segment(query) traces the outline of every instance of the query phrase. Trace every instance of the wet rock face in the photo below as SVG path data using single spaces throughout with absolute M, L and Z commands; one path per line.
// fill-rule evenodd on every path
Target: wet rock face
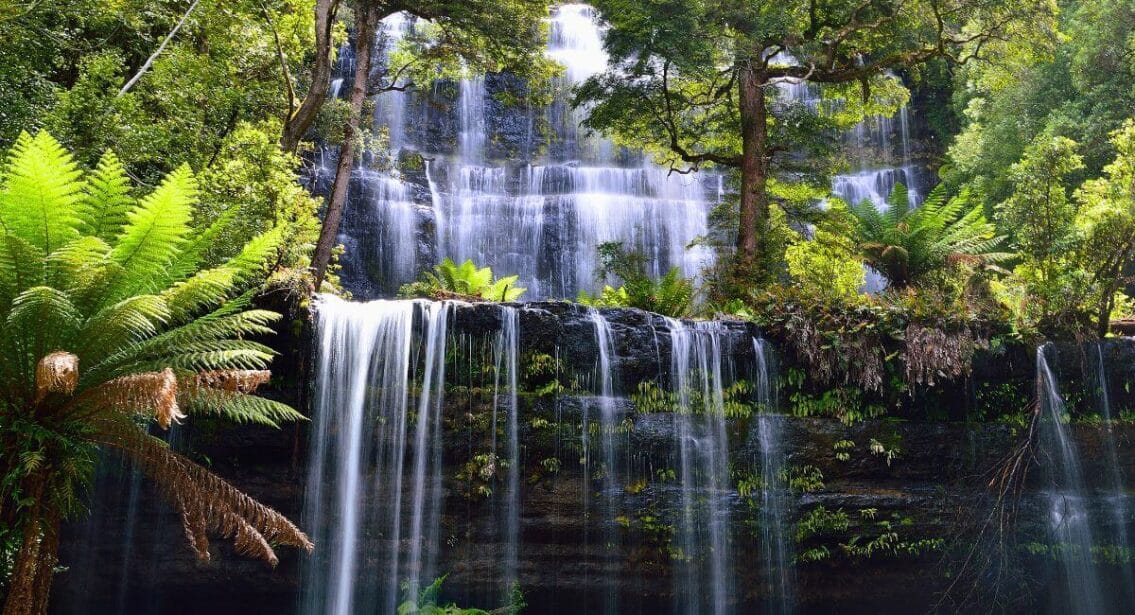
M 573 614 L 601 608 L 606 596 L 615 595 L 620 613 L 672 612 L 677 578 L 683 569 L 674 536 L 681 517 L 675 413 L 637 413 L 630 396 L 644 380 L 668 386 L 672 348 L 669 321 L 639 310 L 603 309 L 614 347 L 615 413 L 633 426 L 618 437 L 623 465 L 613 493 L 600 475 L 585 476 L 578 455 L 579 434 L 569 427 L 600 411 L 600 400 L 586 390 L 547 396 L 524 390 L 520 398 L 521 474 L 519 572 L 529 613 Z M 988 471 L 1018 443 L 1022 428 L 1000 423 L 948 423 L 876 420 L 847 425 L 828 419 L 783 418 L 781 430 L 789 474 L 804 481 L 790 500 L 788 516 L 792 558 L 826 547 L 830 556 L 794 566 L 796 611 L 804 613 L 926 612 L 947 581 L 941 550 L 916 548 L 905 554 L 850 555 L 844 551 L 878 537 L 887 521 L 902 544 L 966 541 L 959 519 L 985 502 Z M 99 479 L 90 520 L 68 527 L 52 611 L 58 613 L 289 613 L 298 610 L 304 557 L 281 549 L 281 565 L 275 570 L 235 555 L 222 538 L 213 540 L 213 561 L 199 564 L 187 548 L 175 514 L 157 500 L 151 487 L 109 464 Z M 446 405 L 439 544 L 429 549 L 439 555 L 438 572 L 448 574 L 444 598 L 475 606 L 498 607 L 492 574 L 505 552 L 493 499 L 475 494 L 460 474 L 483 445 L 472 424 L 485 409 L 453 395 Z M 307 424 L 276 430 L 196 420 L 179 434 L 178 448 L 305 527 L 302 512 L 308 449 Z M 771 590 L 759 566 L 763 541 L 759 504 L 736 488 L 739 478 L 761 467 L 761 450 L 755 418 L 729 422 L 731 484 L 720 500 L 730 519 L 736 612 L 760 612 Z M 556 355 L 564 369 L 583 374 L 593 370 L 598 352 L 594 325 L 585 307 L 561 302 L 519 304 L 520 356 Z M 1105 430 L 1077 423 L 1073 428 L 1090 488 L 1101 494 L 1106 487 Z M 501 309 L 488 303 L 458 307 L 453 323 L 454 335 L 490 337 L 502 327 Z M 744 323 L 719 324 L 726 362 L 743 378 L 753 363 L 752 328 Z M 1135 380 L 1135 345 L 1119 341 L 1103 346 L 1109 386 L 1121 400 L 1127 383 Z M 1047 506 L 1041 472 L 1031 476 L 1021 500 L 1020 529 L 1031 536 L 1042 535 Z M 1111 431 L 1122 476 L 1135 476 L 1135 427 L 1117 424 Z M 800 524 L 821 510 L 850 517 L 849 526 L 799 537 Z M 1010 377 L 1027 377 L 1027 352 L 987 364 Z M 1068 379 L 1085 372 L 1082 354 L 1062 351 L 1054 362 Z M 360 539 L 376 552 L 392 548 L 385 536 L 370 532 Z M 303 379 L 303 369 L 282 371 L 290 381 Z M 1043 589 L 1034 594 L 1033 612 L 1046 600 Z M 1091 514 L 1106 517 L 1102 495 Z M 603 502 L 617 502 L 617 514 L 601 508 Z M 1036 579 L 1048 570 L 1038 565 Z M 1079 389 L 1068 384 L 1069 398 Z

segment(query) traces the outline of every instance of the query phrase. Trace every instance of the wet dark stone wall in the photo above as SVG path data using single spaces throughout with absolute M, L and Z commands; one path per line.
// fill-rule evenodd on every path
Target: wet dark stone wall
M 797 555 L 813 547 L 828 547 L 832 556 L 795 566 L 796 606 L 799 613 L 916 613 L 931 610 L 948 584 L 952 558 L 973 538 L 972 514 L 988 504 L 990 471 L 1020 442 L 1024 427 L 1010 422 L 976 422 L 869 420 L 850 425 L 824 418 L 783 418 L 783 431 L 789 468 L 823 477 L 793 497 L 793 523 L 819 509 L 846 512 L 856 520 L 852 527 L 791 544 Z M 625 438 L 629 471 L 620 504 L 624 519 L 615 530 L 617 548 L 604 551 L 596 537 L 613 535 L 603 516 L 584 509 L 585 491 L 595 488 L 563 449 L 567 441 L 531 427 L 534 416 L 569 423 L 597 400 L 571 391 L 557 397 L 521 395 L 522 484 L 519 569 L 529 613 L 578 613 L 596 609 L 609 586 L 618 597 L 621 613 L 669 613 L 673 603 L 673 567 L 665 533 L 677 516 L 674 482 L 659 479 L 658 471 L 676 466 L 671 414 L 633 414 L 634 428 Z M 153 489 L 110 459 L 101 468 L 88 520 L 69 525 L 51 611 L 55 613 L 291 613 L 298 603 L 302 555 L 282 548 L 277 569 L 238 557 L 222 539 L 213 540 L 212 562 L 198 563 L 186 545 L 176 515 L 156 499 Z M 172 434 L 173 445 L 254 496 L 302 523 L 307 425 L 290 426 L 277 430 L 195 419 Z M 468 496 L 468 486 L 455 478 L 472 449 L 466 434 L 456 429 L 446 435 L 441 573 L 448 573 L 444 596 L 465 604 L 495 608 L 481 601 L 494 580 L 484 576 L 503 552 L 488 499 Z M 664 319 L 638 310 L 605 310 L 618 356 L 616 390 L 625 396 L 645 380 L 665 379 L 669 364 L 669 336 Z M 555 353 L 566 366 L 593 366 L 597 352 L 593 328 L 583 307 L 565 303 L 526 304 L 520 316 L 521 353 Z M 769 589 L 759 572 L 758 512 L 735 491 L 728 503 L 732 523 L 738 612 L 758 612 Z M 1135 343 L 1122 339 L 1103 346 L 1114 408 L 1131 407 L 1129 385 L 1135 381 Z M 1091 488 L 1104 489 L 1106 427 L 1076 422 L 1072 428 Z M 1053 359 L 1070 398 L 1090 398 L 1091 352 L 1067 345 Z M 939 547 L 901 555 L 851 556 L 839 545 L 864 542 L 882 533 L 877 522 L 888 521 L 901 542 L 940 541 Z M 1032 472 L 1019 499 L 1018 530 L 1029 537 L 1043 533 L 1044 509 L 1042 472 Z M 981 356 L 974 378 L 1032 379 L 1032 350 L 1021 348 L 994 360 Z M 736 470 L 757 467 L 760 457 L 752 419 L 730 423 L 731 464 Z M 759 333 L 748 324 L 725 323 L 726 351 L 742 377 L 753 363 L 751 337 Z M 489 304 L 458 309 L 455 332 L 482 336 L 500 328 L 499 311 Z M 302 404 L 304 364 L 293 351 L 279 369 L 276 387 L 281 396 Z M 1127 423 L 1111 426 L 1123 476 L 1135 476 L 1135 426 Z M 1046 567 L 1030 569 L 1031 612 L 1045 603 Z M 563 465 L 554 473 L 539 465 L 559 446 Z M 446 405 L 447 420 L 459 422 L 468 408 L 456 402 Z M 881 442 L 895 455 L 871 451 L 871 441 Z M 287 341 L 294 349 L 306 343 L 299 337 Z M 633 413 L 629 399 L 618 408 Z M 870 522 L 859 518 L 872 510 Z

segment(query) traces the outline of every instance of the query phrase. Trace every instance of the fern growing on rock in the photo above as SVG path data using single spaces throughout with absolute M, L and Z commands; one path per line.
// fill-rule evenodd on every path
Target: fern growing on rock
M 268 425 L 304 418 L 289 406 L 252 395 L 268 378 L 272 350 L 247 338 L 270 333 L 279 314 L 250 308 L 251 294 L 239 292 L 253 283 L 276 248 L 281 234 L 274 230 L 252 239 L 237 256 L 207 267 L 204 254 L 225 232 L 238 213 L 229 210 L 201 231 L 192 226 L 198 187 L 187 166 L 172 172 L 149 194 L 136 198 L 124 170 L 113 154 L 105 154 L 94 170 L 84 175 L 69 153 L 47 133 L 35 135 L 21 134 L 5 160 L 0 177 L 0 453 L 4 465 L 0 488 L 0 524 L 15 533 L 16 552 L 4 614 L 44 613 L 58 552 L 60 520 L 79 511 L 78 493 L 91 479 L 99 448 L 120 452 L 150 479 L 180 513 L 190 546 L 200 559 L 209 559 L 209 534 L 231 539 L 239 552 L 276 564 L 275 545 L 313 548 L 307 536 L 281 514 L 259 503 L 147 433 L 147 423 L 155 420 L 163 429 L 195 412 Z
M 453 296 L 464 298 L 477 298 L 493 301 L 511 302 L 517 300 L 526 292 L 526 288 L 517 286 L 518 276 L 514 275 L 495 279 L 490 267 L 479 268 L 469 259 L 459 265 L 449 258 L 445 258 L 440 264 L 434 266 L 433 272 L 423 272 L 420 281 L 405 285 L 399 290 L 402 296 L 424 296 L 438 298 L 445 298 Z

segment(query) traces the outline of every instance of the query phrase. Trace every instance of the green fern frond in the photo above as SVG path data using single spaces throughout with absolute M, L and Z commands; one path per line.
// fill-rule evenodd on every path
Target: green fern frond
M 49 133 L 41 132 L 34 137 L 22 132 L 10 153 L 3 179 L 3 189 L 0 193 L 0 227 L 39 249 L 44 255 L 78 236 L 81 222 L 78 205 L 82 195 L 81 171 L 71 155 Z
M 137 292 L 151 292 L 160 289 L 189 234 L 189 224 L 198 190 L 196 180 L 188 167 L 184 165 L 168 175 L 158 188 L 144 198 L 128 215 L 128 222 L 111 251 L 111 259 L 123 267 L 123 275 L 115 281 L 114 289 L 107 292 L 115 299 Z
M 251 395 L 228 391 L 209 389 L 201 389 L 195 392 L 186 394 L 180 401 L 182 406 L 191 413 L 218 415 L 236 423 L 247 424 L 258 424 L 275 427 L 285 422 L 307 421 L 306 417 L 286 404 Z
M 84 234 L 110 243 L 127 223 L 127 213 L 136 204 L 130 193 L 130 183 L 124 167 L 114 153 L 108 150 L 101 157 L 94 170 L 88 177 L 81 205 L 83 222 L 81 229 Z
M 241 207 L 230 207 L 222 212 L 209 226 L 188 240 L 169 269 L 165 284 L 167 286 L 186 279 L 198 271 L 205 259 L 207 253 L 232 226 L 241 210 Z
M 44 258 L 39 249 L 17 235 L 5 233 L 0 236 L 0 305 L 5 311 L 15 297 L 26 289 L 43 284 L 45 271 Z
M 156 335 L 170 318 L 170 311 L 163 298 L 153 295 L 137 295 L 105 308 L 85 322 L 79 338 L 79 355 L 90 362 L 128 345 L 136 343 Z

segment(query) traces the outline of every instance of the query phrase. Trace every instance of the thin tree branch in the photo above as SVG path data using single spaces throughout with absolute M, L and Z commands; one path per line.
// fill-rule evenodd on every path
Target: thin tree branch
M 136 73 L 123 87 L 116 96 L 116 98 L 120 97 L 127 93 L 140 79 L 149 69 L 155 60 L 162 52 L 188 19 L 190 15 L 199 4 L 201 0 L 193 0 L 192 4 L 188 8 L 185 13 L 154 52 L 145 62 Z

